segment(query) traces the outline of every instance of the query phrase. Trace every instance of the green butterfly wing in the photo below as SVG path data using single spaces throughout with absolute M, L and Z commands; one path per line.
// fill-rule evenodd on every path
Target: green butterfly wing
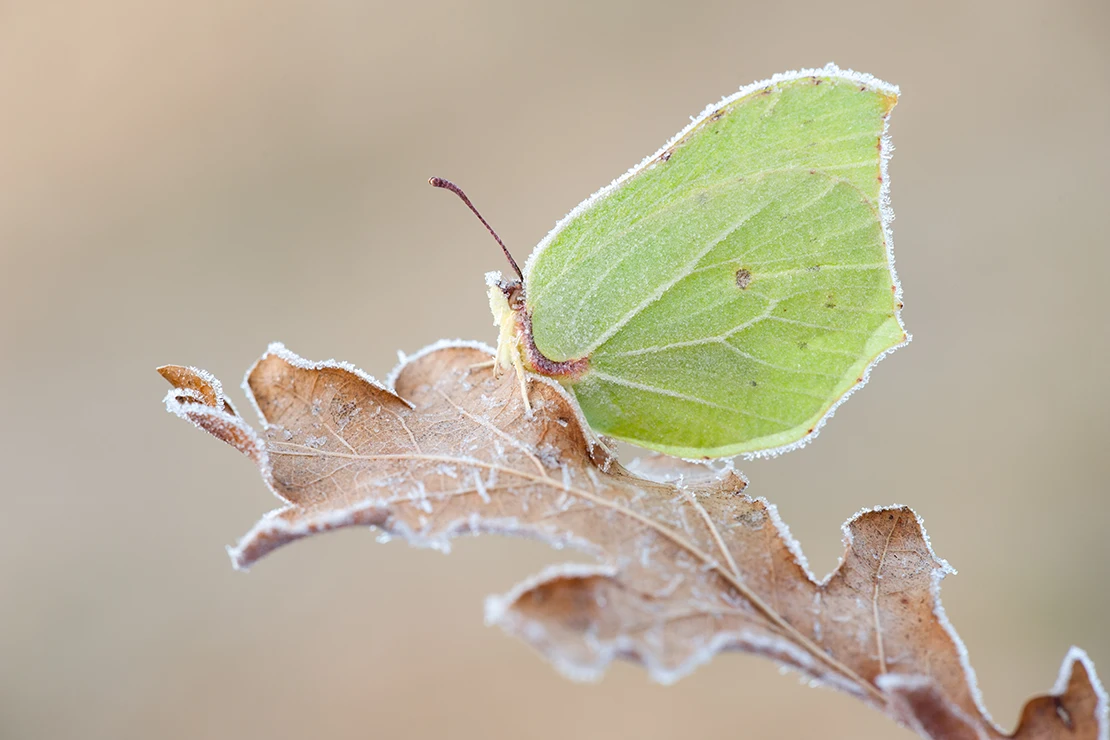
M 899 316 L 899 291 L 891 260 L 885 161 L 890 150 L 883 133 L 898 90 L 873 78 L 829 67 L 782 76 L 748 88 L 708 110 L 665 149 L 572 211 L 534 252 L 525 269 L 526 300 L 536 349 L 553 361 L 589 357 L 589 371 L 567 383 L 595 431 L 683 458 L 779 452 L 805 442 L 882 355 L 908 340 Z

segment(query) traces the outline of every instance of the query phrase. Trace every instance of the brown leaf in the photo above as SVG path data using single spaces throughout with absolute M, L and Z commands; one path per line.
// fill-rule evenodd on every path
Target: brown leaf
M 904 506 L 861 511 L 844 526 L 845 553 L 838 569 L 818 583 L 773 505 L 743 493 L 747 482 L 729 466 L 719 470 L 654 456 L 638 463 L 636 476 L 621 466 L 587 428 L 560 386 L 534 378 L 529 387 L 535 416 L 526 417 L 515 378 L 475 367 L 491 358 L 487 348 L 459 344 L 434 347 L 401 364 L 390 389 L 346 364 L 307 362 L 275 344 L 249 372 L 247 384 L 265 425 L 264 441 L 235 413 L 212 376 L 187 367 L 160 370 L 174 386 L 166 407 L 248 454 L 286 506 L 265 516 L 230 552 L 236 568 L 245 568 L 276 547 L 311 534 L 349 526 L 373 526 L 418 545 L 448 549 L 451 537 L 464 533 L 492 532 L 541 538 L 557 547 L 573 546 L 596 556 L 595 565 L 554 566 L 487 604 L 487 620 L 528 641 L 564 673 L 578 679 L 596 678 L 615 657 L 640 661 L 657 681 L 672 682 L 724 649 L 765 655 L 818 681 L 853 694 L 927 738 L 1006 738 L 982 709 L 962 644 L 944 615 L 938 596 L 940 580 L 952 569 L 932 552 L 918 516 Z M 1083 651 L 1072 648 L 1052 695 L 1029 701 L 1013 738 L 1107 738 L 1106 695 Z
M 265 445 L 250 426 L 243 421 L 229 401 L 224 397 L 221 384 L 215 377 L 205 371 L 196 368 L 172 365 L 166 365 L 156 369 L 174 387 L 165 398 L 167 409 L 229 444 L 255 461 L 259 465 L 265 478 L 269 479 L 269 466 Z

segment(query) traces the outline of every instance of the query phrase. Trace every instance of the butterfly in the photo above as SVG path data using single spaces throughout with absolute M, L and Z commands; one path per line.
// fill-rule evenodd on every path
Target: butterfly
M 900 317 L 901 293 L 893 263 L 887 165 L 892 150 L 886 124 L 900 92 L 894 85 L 832 65 L 782 74 L 746 87 L 706 109 L 664 147 L 571 211 L 537 246 L 521 271 L 502 241 L 456 185 L 435 177 L 429 182 L 458 193 L 500 243 L 517 278 L 488 275 L 490 305 L 500 329 L 495 368 L 515 368 L 527 403 L 528 373 L 556 379 L 574 396 L 590 426 L 598 433 L 671 455 L 690 458 L 772 455 L 805 445 L 846 397 L 866 381 L 873 364 L 909 340 Z

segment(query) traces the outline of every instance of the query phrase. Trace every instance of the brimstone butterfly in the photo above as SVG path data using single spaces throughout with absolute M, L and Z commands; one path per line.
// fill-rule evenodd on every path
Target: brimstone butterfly
M 597 433 L 684 458 L 778 453 L 806 443 L 883 355 L 909 340 L 900 319 L 900 289 L 893 269 L 886 164 L 892 147 L 884 132 L 899 89 L 872 77 L 830 66 L 784 74 L 747 87 L 708 109 L 655 154 L 581 204 L 557 224 L 529 258 L 517 281 L 489 275 L 491 307 L 501 331 L 496 365 L 527 371 L 557 379 L 575 396 L 587 421 Z M 462 192 L 447 182 L 433 178 L 433 184 Z

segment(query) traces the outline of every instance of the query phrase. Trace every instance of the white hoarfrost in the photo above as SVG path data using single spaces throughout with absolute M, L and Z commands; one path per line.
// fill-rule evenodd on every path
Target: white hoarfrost
M 853 540 L 850 528 L 853 523 L 866 514 L 883 512 L 890 510 L 909 510 L 914 516 L 930 556 L 936 565 L 931 574 L 930 592 L 933 600 L 935 616 L 950 639 L 959 657 L 960 663 L 973 699 L 978 710 L 985 720 L 1001 733 L 1002 729 L 996 723 L 985 706 L 975 671 L 971 664 L 967 648 L 948 618 L 942 603 L 940 593 L 942 580 L 948 575 L 956 575 L 958 571 L 944 559 L 937 556 L 933 548 L 922 518 L 911 508 L 898 505 L 863 508 L 842 525 L 843 540 L 847 546 L 851 546 Z M 843 561 L 843 555 L 836 568 L 821 582 L 825 584 L 840 567 Z
M 215 379 L 209 374 L 194 368 L 189 368 L 209 382 L 217 393 L 217 407 L 205 405 L 201 395 L 194 390 L 177 388 L 169 390 L 163 400 L 167 411 L 189 422 L 198 428 L 208 431 L 201 422 L 202 418 L 217 427 L 221 426 L 242 431 L 252 450 L 239 450 L 247 454 L 251 454 L 259 466 L 267 486 L 271 483 L 268 451 L 265 443 L 255 430 L 236 413 L 229 413 L 223 407 L 224 402 L 234 411 L 234 407 L 222 394 L 222 390 L 218 383 L 211 383 Z M 183 397 L 196 401 L 184 402 L 178 399 Z
M 907 695 L 912 693 L 940 689 L 929 676 L 888 673 L 877 676 L 875 683 L 882 691 L 892 697 L 897 701 L 900 695 Z M 993 740 L 976 718 L 968 717 L 958 706 L 950 702 L 947 709 L 954 713 L 968 727 L 972 728 L 979 740 Z M 917 716 L 910 712 L 908 718 L 913 725 L 911 729 L 919 734 L 928 737 L 926 728 L 922 727 Z
M 1062 695 L 1067 689 L 1069 680 L 1077 662 L 1082 664 L 1086 671 L 1097 697 L 1095 714 L 1099 722 L 1099 731 L 1098 740 L 1110 740 L 1110 697 L 1098 676 L 1094 664 L 1085 651 L 1073 645 L 1069 650 L 1062 664 L 1056 681 L 1052 690 L 1053 695 Z
M 474 349 L 490 355 L 491 361 L 496 355 L 496 350 L 487 344 L 477 341 L 457 339 L 451 340 L 443 339 L 433 343 L 410 355 L 400 355 L 401 361 L 391 371 L 387 377 L 387 384 L 392 392 L 396 381 L 405 366 L 427 355 L 440 350 L 454 348 Z M 562 385 L 553 379 L 528 372 L 529 383 L 541 383 L 556 391 L 568 404 L 584 434 L 591 453 L 596 446 L 605 451 L 608 459 L 616 459 L 616 454 L 592 430 L 573 397 Z M 499 280 L 500 273 L 489 273 L 487 277 L 496 275 Z M 601 467 L 606 469 L 607 463 Z
M 590 653 L 589 658 L 577 660 L 561 651 L 558 640 L 549 634 L 544 624 L 523 618 L 511 608 L 522 596 L 551 581 L 563 578 L 617 577 L 620 571 L 608 565 L 562 564 L 550 567 L 518 584 L 505 595 L 487 597 L 485 608 L 486 625 L 495 625 L 522 638 L 542 653 L 562 675 L 577 681 L 598 681 L 615 658 L 635 656 L 644 666 L 653 680 L 665 685 L 673 684 L 725 650 L 742 649 L 752 653 L 786 660 L 804 670 L 821 676 L 823 682 L 853 695 L 860 695 L 860 688 L 853 683 L 822 668 L 811 655 L 793 642 L 746 630 L 719 632 L 674 665 L 666 664 L 657 653 L 628 635 L 620 635 L 605 641 L 595 638 L 589 643 Z
M 490 355 L 495 355 L 495 350 L 487 344 L 479 341 L 456 339 L 451 340 L 442 339 L 422 348 L 413 354 L 408 355 L 398 352 L 399 362 L 389 373 L 386 378 L 386 385 L 391 392 L 395 389 L 396 381 L 404 367 L 432 353 L 443 349 L 456 348 L 474 349 Z
M 314 362 L 307 360 L 287 349 L 282 342 L 271 342 L 266 352 L 247 370 L 241 383 L 241 387 L 246 395 L 260 422 L 265 425 L 266 421 L 249 386 L 249 378 L 261 362 L 270 356 L 275 356 L 295 367 L 307 370 L 336 369 L 348 372 L 363 380 L 378 389 L 393 393 L 392 389 L 369 374 L 350 363 L 334 360 Z
M 809 566 L 808 560 L 803 551 L 800 544 L 793 536 L 787 524 L 781 519 L 776 506 L 762 497 L 754 499 L 763 504 L 770 518 L 780 537 L 796 562 L 810 580 L 816 583 L 817 581 Z M 831 572 L 821 583 L 825 583 L 830 576 Z

